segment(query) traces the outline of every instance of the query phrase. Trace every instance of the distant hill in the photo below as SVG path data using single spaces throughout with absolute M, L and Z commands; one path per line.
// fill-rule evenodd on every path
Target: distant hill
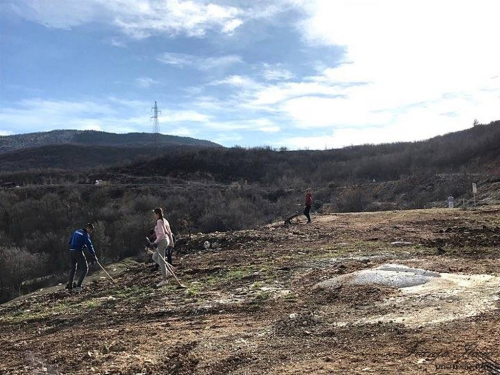
M 153 134 L 149 133 L 135 133 L 119 134 L 96 131 L 62 130 L 56 130 L 48 132 L 42 132 L 23 134 L 8 136 L 0 136 L 0 154 L 17 150 L 36 147 L 52 145 L 62 145 L 75 144 L 80 145 L 103 146 L 138 147 L 151 147 L 153 144 Z M 184 146 L 223 147 L 213 142 L 186 137 L 158 134 L 157 142 L 159 147 Z
M 220 182 L 233 182 L 241 179 L 264 184 L 274 184 L 280 181 L 293 180 L 300 176 L 307 180 L 306 184 L 326 185 L 343 181 L 357 182 L 386 181 L 397 180 L 405 176 L 418 174 L 461 173 L 476 173 L 481 172 L 491 175 L 498 175 L 500 171 L 500 120 L 486 125 L 479 125 L 469 129 L 440 136 L 425 141 L 372 145 L 363 145 L 330 150 L 313 151 L 309 150 L 293 151 L 276 151 L 269 148 L 256 148 L 252 149 L 234 148 L 175 150 L 155 159 L 130 165 L 115 172 L 136 176 L 158 174 L 190 180 L 195 176 L 204 176 Z
M 48 145 L 15 150 L 10 152 L 0 153 L 0 163 L 2 172 L 10 172 L 32 170 L 46 170 L 50 169 L 75 170 L 89 169 L 117 164 L 125 164 L 129 162 L 138 160 L 142 157 L 151 157 L 155 151 L 150 147 L 137 147 L 95 146 L 72 144 L 61 144 L 57 145 Z
M 148 157 L 160 155 L 167 150 L 186 149 L 222 148 L 222 146 L 209 141 L 190 138 L 158 134 L 157 148 L 153 147 L 153 135 L 149 133 L 138 133 L 118 134 L 95 131 L 57 130 L 49 132 L 33 133 L 0 137 L 0 158 L 1 172 L 12 172 L 39 169 L 61 169 L 78 170 L 102 167 L 118 164 L 125 164 Z
M 21 184 L 30 179 L 27 170 L 38 169 L 37 173 L 52 173 L 48 169 L 76 170 L 98 168 L 92 172 L 101 174 L 105 171 L 107 179 L 129 183 L 147 176 L 160 176 L 190 181 L 199 181 L 223 183 L 242 182 L 257 183 L 267 186 L 336 186 L 355 183 L 393 181 L 416 175 L 425 176 L 440 174 L 480 174 L 496 180 L 500 174 L 500 120 L 486 125 L 477 125 L 472 128 L 440 136 L 424 141 L 347 147 L 342 149 L 322 150 L 277 151 L 268 147 L 247 149 L 238 147 L 226 148 L 211 142 L 179 137 L 161 136 L 160 150 L 154 150 L 148 142 L 152 134 L 134 133 L 121 135 L 99 132 L 59 131 L 19 136 L 1 137 L 0 141 L 19 142 L 33 138 L 32 144 L 53 142 L 43 146 L 24 148 L 20 144 L 15 151 L 0 153 L 0 180 L 14 180 Z M 17 173 L 16 175 L 1 177 L 1 172 Z

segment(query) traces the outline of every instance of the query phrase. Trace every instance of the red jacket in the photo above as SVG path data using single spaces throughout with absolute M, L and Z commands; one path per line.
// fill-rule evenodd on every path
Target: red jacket
M 305 205 L 307 206 L 311 206 L 312 204 L 312 195 L 311 193 L 307 193 L 305 199 Z

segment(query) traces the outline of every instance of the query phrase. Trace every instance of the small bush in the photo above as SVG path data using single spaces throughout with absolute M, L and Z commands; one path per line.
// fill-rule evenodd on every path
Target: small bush
M 360 188 L 355 187 L 355 188 L 346 191 L 337 199 L 336 206 L 338 208 L 338 212 L 360 212 L 364 211 L 370 202 L 368 195 Z

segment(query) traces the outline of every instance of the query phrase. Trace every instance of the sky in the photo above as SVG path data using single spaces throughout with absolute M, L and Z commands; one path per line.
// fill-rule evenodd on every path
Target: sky
M 225 146 L 289 148 L 294 149 L 329 149 L 356 145 L 416 141 L 472 127 L 475 120 L 483 125 L 500 119 L 500 33 L 498 29 L 499 0 L 80 0 L 0 0 L 0 136 L 63 129 L 94 130 L 119 133 L 153 132 L 152 107 L 158 102 L 160 133 L 209 140 Z

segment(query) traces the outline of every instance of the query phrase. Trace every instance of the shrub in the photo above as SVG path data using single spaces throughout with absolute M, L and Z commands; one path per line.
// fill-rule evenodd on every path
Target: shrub
M 346 191 L 339 197 L 337 199 L 336 205 L 338 212 L 359 212 L 364 211 L 370 202 L 370 201 L 366 193 L 360 188 L 355 187 Z
M 34 278 L 43 274 L 47 258 L 44 254 L 31 254 L 25 248 L 11 247 L 0 247 L 0 273 L 2 294 L 9 289 L 13 289 L 19 294 L 23 281 Z

